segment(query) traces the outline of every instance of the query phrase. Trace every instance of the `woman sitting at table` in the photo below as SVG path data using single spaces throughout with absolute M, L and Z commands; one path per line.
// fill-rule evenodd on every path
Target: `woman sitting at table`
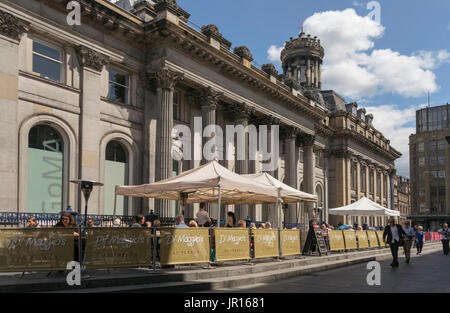
M 70 227 L 74 229 L 74 233 L 73 233 L 75 237 L 79 237 L 79 233 L 75 231 L 77 227 L 77 225 L 73 217 L 73 215 L 67 212 L 64 212 L 61 216 L 59 222 L 53 227 L 61 227 L 70 228 Z

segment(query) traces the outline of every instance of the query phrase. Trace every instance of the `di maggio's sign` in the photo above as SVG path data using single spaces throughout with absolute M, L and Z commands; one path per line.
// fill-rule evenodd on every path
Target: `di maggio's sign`
M 235 229 L 226 228 L 222 229 L 215 229 L 214 235 L 215 237 L 216 259 L 218 261 L 249 259 L 250 258 L 249 245 L 249 234 L 248 229 Z
M 278 230 L 262 230 L 253 230 L 254 238 L 255 258 L 263 258 L 274 257 L 278 256 L 279 252 L 278 241 Z
M 130 229 L 110 228 L 94 228 L 87 230 L 86 251 L 86 259 L 85 263 L 87 268 L 104 268 L 132 266 L 145 266 L 151 264 L 151 235 L 149 229 L 129 228 Z
M 74 259 L 74 244 L 73 229 L 53 229 L 0 229 L 0 271 L 6 272 L 17 271 L 36 271 L 61 270 L 66 269 L 66 264 Z
M 160 242 L 160 248 L 161 264 L 179 264 L 202 263 L 209 262 L 210 253 L 209 252 L 209 229 L 189 228 L 162 228 L 160 232 L 161 233 Z

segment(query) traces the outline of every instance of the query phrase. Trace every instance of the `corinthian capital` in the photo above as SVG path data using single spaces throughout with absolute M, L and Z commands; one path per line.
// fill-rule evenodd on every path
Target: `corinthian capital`
M 253 117 L 255 112 L 255 108 L 246 104 L 245 102 L 241 103 L 236 102 L 228 106 L 229 109 L 235 119 L 240 119 L 244 118 L 248 120 L 252 118 Z
M 184 75 L 183 73 L 175 72 L 166 68 L 164 68 L 154 74 L 154 76 L 156 80 L 156 84 L 157 88 L 168 89 L 174 89 L 176 82 L 184 79 Z
M 20 39 L 20 35 L 28 30 L 29 23 L 28 23 L 23 20 L 18 18 L 11 14 L 4 11 L 0 10 L 0 34 L 1 34 L 13 39 L 18 40 Z
M 223 95 L 223 93 L 221 92 L 216 91 L 211 87 L 209 86 L 208 88 L 201 91 L 201 96 L 200 94 L 201 102 L 202 102 L 201 106 L 217 106 L 217 104 L 219 100 Z
M 304 146 L 311 146 L 313 145 L 315 140 L 315 136 L 313 135 L 305 134 L 301 134 L 303 135 L 298 136 L 298 140 L 301 145 Z
M 80 45 L 76 47 L 76 50 L 81 66 L 86 67 L 93 69 L 97 71 L 101 71 L 104 65 L 108 64 L 110 58 L 92 49 L 85 46 Z

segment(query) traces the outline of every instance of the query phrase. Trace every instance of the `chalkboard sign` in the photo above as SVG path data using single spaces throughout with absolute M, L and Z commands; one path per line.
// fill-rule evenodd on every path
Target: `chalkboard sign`
M 324 253 L 326 255 L 328 251 L 325 241 L 325 240 L 322 235 L 322 231 L 319 227 L 315 229 L 311 230 L 308 233 L 304 248 L 303 249 L 303 254 L 310 254 L 317 251 L 321 257 Z

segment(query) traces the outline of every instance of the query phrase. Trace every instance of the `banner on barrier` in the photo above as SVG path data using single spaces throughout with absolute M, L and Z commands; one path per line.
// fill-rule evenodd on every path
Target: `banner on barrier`
M 209 228 L 161 228 L 160 235 L 161 233 L 160 242 L 160 252 L 161 264 L 166 265 L 184 264 L 205 263 L 210 261 L 209 238 Z
M 369 248 L 368 238 L 367 235 L 366 231 L 356 231 L 356 233 L 358 241 L 358 248 L 360 249 Z
M 368 238 L 369 242 L 369 247 L 372 248 L 376 247 L 380 247 L 378 240 L 377 235 L 375 231 L 367 231 Z
M 47 229 L 43 228 L 33 229 L 0 229 L 0 272 L 6 272 L 41 271 L 65 270 L 68 263 L 74 260 L 74 229 L 54 228 Z
M 254 258 L 264 258 L 275 257 L 279 256 L 278 234 L 278 230 L 262 229 L 253 230 L 254 244 Z
M 144 228 L 89 228 L 86 232 L 86 251 L 85 264 L 87 269 L 102 268 L 127 267 L 149 266 L 152 261 L 151 252 L 151 233 L 150 229 Z
M 357 244 L 355 231 L 344 231 L 345 244 L 346 250 L 350 250 L 357 249 Z
M 297 255 L 301 254 L 300 245 L 300 234 L 299 230 L 281 230 L 281 256 Z
M 388 244 L 383 242 L 383 235 L 384 231 L 378 230 L 380 231 L 376 231 L 378 238 L 380 247 L 389 247 L 389 245 Z
M 343 231 L 339 230 L 329 230 L 328 233 L 329 241 L 330 251 L 334 251 L 345 250 L 345 244 L 343 235 Z
M 430 241 L 431 239 L 430 232 L 425 232 L 424 235 L 424 240 L 426 241 Z
M 250 259 L 249 240 L 249 233 L 248 229 L 226 228 L 220 228 L 214 230 L 216 257 L 216 261 L 226 261 L 235 260 Z

